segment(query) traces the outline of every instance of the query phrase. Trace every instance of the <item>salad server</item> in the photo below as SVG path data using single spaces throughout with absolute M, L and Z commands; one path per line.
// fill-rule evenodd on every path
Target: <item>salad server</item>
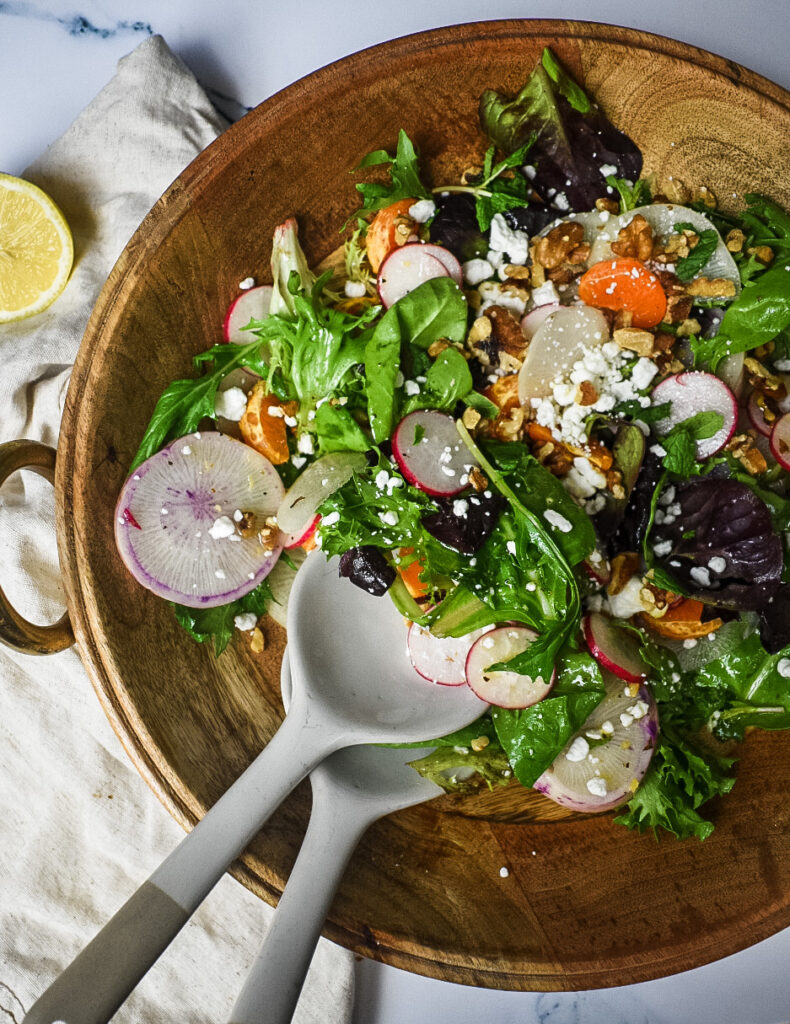
M 441 787 L 417 773 L 406 761 L 411 751 L 367 745 L 350 747 L 336 752 L 310 772 L 313 802 L 307 833 L 277 908 L 275 918 L 232 1011 L 229 1024 L 285 1024 L 292 1019 L 312 956 L 335 892 L 351 856 L 363 833 L 374 821 L 388 814 L 432 799 L 443 794 Z M 285 707 L 289 706 L 292 688 L 287 648 L 282 667 L 281 683 Z
M 467 687 L 433 687 L 418 679 L 403 651 L 403 621 L 389 602 L 378 602 L 340 578 L 321 553 L 315 552 L 300 569 L 287 611 L 294 698 L 283 725 L 251 765 L 36 1002 L 25 1017 L 22 1024 L 105 1024 L 165 949 L 233 861 L 238 857 L 285 796 L 327 755 L 343 747 L 361 743 L 418 741 L 453 731 L 474 721 L 488 707 Z

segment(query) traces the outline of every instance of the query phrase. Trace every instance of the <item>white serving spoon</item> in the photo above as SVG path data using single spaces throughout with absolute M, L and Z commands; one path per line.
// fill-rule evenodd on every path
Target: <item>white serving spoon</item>
M 364 831 L 378 818 L 444 794 L 440 786 L 423 777 L 405 762 L 428 752 L 364 745 L 338 750 L 310 772 L 313 800 L 308 829 L 265 940 L 232 1011 L 229 1024 L 287 1024 L 291 1022 L 326 915 L 349 860 Z M 282 666 L 281 683 L 285 708 L 289 707 L 292 686 L 287 653 Z
M 418 741 L 453 731 L 475 720 L 488 707 L 466 687 L 429 686 L 414 673 L 405 651 L 404 622 L 388 599 L 374 599 L 337 574 L 337 565 L 329 565 L 319 550 L 310 555 L 296 576 L 287 617 L 294 700 L 281 727 L 253 763 L 35 1003 L 22 1024 L 105 1024 L 187 921 L 233 860 L 238 857 L 281 801 L 313 767 L 336 749 L 362 743 Z

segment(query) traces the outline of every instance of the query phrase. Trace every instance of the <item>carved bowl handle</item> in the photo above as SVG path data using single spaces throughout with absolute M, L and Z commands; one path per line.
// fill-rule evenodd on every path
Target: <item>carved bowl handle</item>
M 20 652 L 39 655 L 57 653 L 74 644 L 75 639 L 67 611 L 56 623 L 46 626 L 37 625 L 28 621 L 16 611 L 0 587 L 0 642 Z M 52 447 L 30 440 L 17 440 L 0 444 L 0 486 L 13 473 L 23 468 L 37 473 L 53 483 L 56 452 Z

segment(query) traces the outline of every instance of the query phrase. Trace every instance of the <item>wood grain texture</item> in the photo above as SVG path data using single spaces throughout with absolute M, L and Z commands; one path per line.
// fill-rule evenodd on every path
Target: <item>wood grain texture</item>
M 218 660 L 179 631 L 166 605 L 142 590 L 123 569 L 114 550 L 112 516 L 117 494 L 158 395 L 170 380 L 190 374 L 191 356 L 219 339 L 223 313 L 243 277 L 266 279 L 272 229 L 287 215 L 297 215 L 309 259 L 315 263 L 336 248 L 338 227 L 357 206 L 350 169 L 372 148 L 391 147 L 401 126 L 417 141 L 434 182 L 450 179 L 485 151 L 476 127 L 477 97 L 486 86 L 516 92 L 546 44 L 644 150 L 646 167 L 659 177 L 710 186 L 726 208 L 737 206 L 744 191 L 757 190 L 790 207 L 790 97 L 777 86 L 719 57 L 673 41 L 608 26 L 564 22 L 504 21 L 455 27 L 406 38 L 354 55 L 295 84 L 258 107 L 198 157 L 162 197 L 123 253 L 90 320 L 69 391 L 57 469 L 59 538 L 72 619 L 85 662 L 107 714 L 135 763 L 167 808 L 186 827 L 192 826 L 270 737 L 282 716 L 277 683 L 284 632 L 272 624 L 264 653 L 256 658 L 241 640 Z M 747 742 L 733 795 L 714 813 L 717 829 L 709 841 L 679 843 L 632 835 L 605 817 L 568 819 L 540 797 L 515 787 L 477 799 L 446 797 L 380 822 L 364 838 L 334 904 L 326 934 L 361 953 L 419 973 L 476 985 L 518 989 L 583 989 L 636 982 L 686 969 L 729 954 L 790 924 L 790 750 L 781 735 L 765 735 Z M 238 878 L 268 901 L 276 902 L 305 828 L 310 796 L 304 785 L 279 811 L 234 870 Z

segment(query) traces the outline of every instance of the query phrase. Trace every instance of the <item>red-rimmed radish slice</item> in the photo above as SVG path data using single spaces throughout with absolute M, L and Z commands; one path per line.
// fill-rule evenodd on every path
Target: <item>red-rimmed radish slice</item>
M 366 456 L 359 452 L 340 451 L 328 453 L 321 457 L 307 467 L 284 494 L 276 512 L 277 523 L 282 533 L 294 536 L 307 529 L 312 521 L 320 504 L 351 478 L 352 474 L 366 465 Z
M 583 357 L 587 350 L 603 345 L 609 338 L 609 326 L 600 310 L 581 304 L 557 309 L 537 328 L 530 342 L 518 379 L 518 396 L 521 403 L 526 404 L 533 398 L 542 398 L 551 394 L 553 381 L 571 369 L 574 363 Z
M 409 243 L 393 250 L 385 259 L 378 273 L 377 287 L 383 306 L 387 308 L 426 281 L 434 278 L 451 276 L 443 262 L 429 252 L 430 247 L 420 243 Z
M 452 252 L 443 246 L 432 243 L 422 243 L 423 250 L 441 262 L 445 268 L 449 276 L 453 278 L 459 286 L 463 286 L 463 273 L 461 264 Z
M 321 519 L 320 515 L 315 514 L 302 528 L 287 534 L 283 534 L 281 538 L 284 549 L 291 550 L 300 547 L 314 535 Z
M 241 329 L 248 325 L 251 320 L 262 320 L 268 316 L 273 289 L 271 285 L 260 285 L 240 293 L 229 306 L 224 319 L 223 328 L 223 337 L 226 342 L 240 344 L 245 344 L 255 340 L 255 336 L 248 331 Z
M 644 679 L 647 673 L 645 665 L 641 657 L 637 641 L 622 628 L 617 626 L 610 617 L 599 612 L 592 612 L 585 617 L 582 624 L 585 639 L 591 653 L 601 666 L 623 680 L 634 683 Z
M 656 746 L 658 731 L 658 715 L 654 700 L 644 685 L 627 684 L 605 673 L 607 693 L 581 729 L 534 784 L 533 788 L 562 806 L 579 812 L 594 813 L 610 810 L 630 799 L 647 771 Z
M 770 437 L 770 450 L 777 462 L 786 470 L 790 470 L 790 412 L 781 416 L 774 425 Z
M 459 435 L 453 417 L 435 410 L 418 410 L 409 414 L 400 421 L 392 437 L 392 450 L 399 467 L 407 481 L 434 496 L 450 496 L 463 490 L 469 484 L 469 473 L 476 463 Z
M 525 314 L 520 321 L 522 332 L 527 341 L 531 341 L 537 330 L 543 323 L 547 317 L 561 308 L 559 303 L 549 303 L 537 306 Z
M 712 411 L 720 413 L 723 419 L 723 425 L 713 436 L 696 441 L 697 457 L 701 459 L 711 456 L 723 448 L 731 438 L 736 428 L 738 413 L 737 401 L 729 387 L 715 375 L 700 371 L 690 371 L 667 377 L 654 388 L 651 395 L 653 406 L 668 402 L 672 403 L 670 415 L 655 424 L 656 433 L 661 437 L 676 425 L 701 411 Z
M 282 546 L 277 537 L 263 545 L 256 529 L 238 530 L 240 520 L 263 529 L 281 501 L 284 488 L 273 465 L 254 449 L 219 432 L 199 432 L 182 437 L 148 459 L 125 482 L 118 501 L 115 520 L 115 537 L 120 556 L 136 580 L 159 596 L 189 607 L 212 607 L 228 603 L 254 589 L 276 564 Z
M 540 676 L 535 678 L 512 671 L 502 670 L 490 672 L 489 667 L 499 662 L 505 662 L 517 655 L 523 653 L 539 635 L 525 626 L 507 625 L 490 631 L 476 641 L 470 650 L 466 662 L 466 681 L 475 694 L 486 702 L 499 707 L 511 709 L 522 709 L 537 703 L 547 695 L 553 685 L 556 674 L 553 670 L 550 680 L 545 680 Z
M 417 673 L 429 681 L 442 685 L 454 686 L 466 684 L 466 664 L 469 651 L 478 638 L 491 630 L 492 626 L 485 627 L 460 637 L 436 637 L 430 630 L 415 623 L 411 623 L 408 630 L 407 643 L 409 658 Z

